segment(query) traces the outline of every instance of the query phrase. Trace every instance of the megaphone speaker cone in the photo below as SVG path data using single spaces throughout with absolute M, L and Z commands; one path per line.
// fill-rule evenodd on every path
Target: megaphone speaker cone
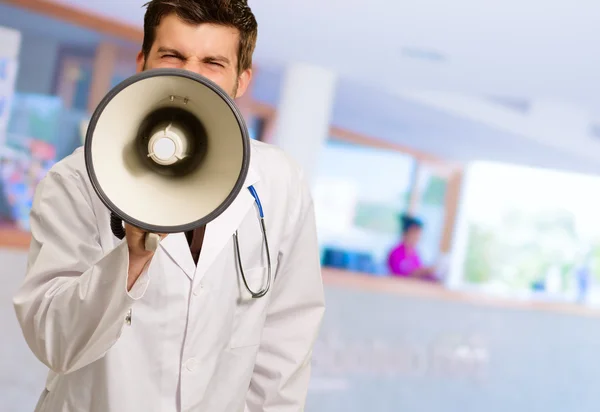
M 149 113 L 140 125 L 136 139 L 136 148 L 139 160 L 158 173 L 173 176 L 182 176 L 192 172 L 202 163 L 208 148 L 208 138 L 205 128 L 198 118 L 188 111 L 177 107 L 164 107 Z
M 112 212 L 126 222 L 150 232 L 161 233 L 173 233 L 187 231 L 203 225 L 220 215 L 234 200 L 243 187 L 250 161 L 250 139 L 243 117 L 231 97 L 217 85 L 202 76 L 181 69 L 154 69 L 134 75 L 112 89 L 95 110 L 88 127 L 85 143 L 85 158 L 87 171 L 93 186 L 100 199 Z

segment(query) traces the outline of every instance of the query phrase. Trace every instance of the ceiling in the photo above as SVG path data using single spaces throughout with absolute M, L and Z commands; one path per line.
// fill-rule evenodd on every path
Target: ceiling
M 580 103 L 600 109 L 600 54 L 595 41 L 600 37 L 600 2 L 593 0 L 458 0 L 451 1 L 439 0 L 248 0 L 259 21 L 259 40 L 256 56 L 258 62 L 282 64 L 295 61 L 302 61 L 330 67 L 344 77 L 372 86 L 395 92 L 410 90 L 432 90 L 464 93 L 557 98 Z M 140 27 L 143 19 L 145 0 L 54 0 L 60 3 L 72 5 Z
M 559 144 L 552 144 L 539 138 L 524 136 L 513 124 L 500 122 L 508 117 L 513 122 L 527 117 L 529 105 L 519 101 L 491 99 L 485 105 L 479 102 L 474 107 L 490 108 L 489 113 L 465 113 L 468 109 L 468 104 L 449 106 L 453 100 L 460 100 L 455 96 L 445 99 L 439 99 L 433 104 L 427 100 L 427 94 L 401 95 L 382 91 L 347 80 L 341 79 L 339 85 L 331 120 L 332 124 L 360 133 L 373 136 L 440 157 L 466 162 L 478 159 L 574 171 L 582 173 L 600 173 L 599 151 L 594 151 L 587 145 L 587 153 L 575 144 L 574 150 L 565 150 L 573 140 L 567 139 Z M 278 105 L 284 71 L 279 68 L 260 69 L 256 78 L 254 98 L 272 105 Z M 499 117 L 489 121 L 480 121 L 484 116 L 491 117 L 500 113 L 511 116 Z
M 333 123 L 442 155 L 460 159 L 509 160 L 552 167 L 600 171 L 600 140 L 591 136 L 591 126 L 600 115 L 600 56 L 594 40 L 600 38 L 600 2 L 594 0 L 457 0 L 450 2 L 442 0 L 248 0 L 259 21 L 259 40 L 254 61 L 265 70 L 257 81 L 261 86 L 257 90 L 263 100 L 276 104 L 282 66 L 300 61 L 331 68 L 340 75 Z M 146 0 L 54 0 L 124 22 L 141 28 Z

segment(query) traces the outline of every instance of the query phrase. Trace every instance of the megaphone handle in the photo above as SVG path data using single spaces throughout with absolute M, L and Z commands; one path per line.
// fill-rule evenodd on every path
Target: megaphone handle
M 118 239 L 122 240 L 125 236 L 125 231 L 123 227 L 123 223 L 121 219 L 115 214 L 111 211 L 110 219 L 110 223 L 111 229 L 113 233 Z
M 121 240 L 125 238 L 125 231 L 123 227 L 122 220 L 118 216 L 111 212 L 110 221 L 111 229 L 113 233 L 117 238 Z M 154 233 L 147 233 L 145 237 L 145 249 L 151 252 L 155 252 L 157 249 L 161 239 L 159 235 Z
M 147 251 L 154 252 L 157 250 L 159 244 L 161 239 L 159 235 L 154 233 L 147 233 L 145 237 L 145 248 Z

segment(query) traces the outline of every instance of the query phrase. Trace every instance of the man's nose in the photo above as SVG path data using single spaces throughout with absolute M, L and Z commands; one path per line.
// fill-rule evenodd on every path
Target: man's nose
M 193 72 L 197 74 L 203 75 L 203 71 L 202 64 L 199 62 L 195 60 L 187 60 L 184 65 L 183 69 Z

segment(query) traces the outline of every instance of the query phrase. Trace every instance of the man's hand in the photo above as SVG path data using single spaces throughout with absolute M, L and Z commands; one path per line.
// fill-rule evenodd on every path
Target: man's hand
M 136 281 L 143 272 L 145 267 L 152 258 L 155 252 L 146 250 L 145 245 L 145 240 L 147 232 L 143 230 L 128 224 L 125 224 L 125 228 L 126 238 L 129 250 L 129 264 L 127 288 L 128 292 L 132 288 Z M 168 236 L 165 234 L 160 234 L 161 240 Z

